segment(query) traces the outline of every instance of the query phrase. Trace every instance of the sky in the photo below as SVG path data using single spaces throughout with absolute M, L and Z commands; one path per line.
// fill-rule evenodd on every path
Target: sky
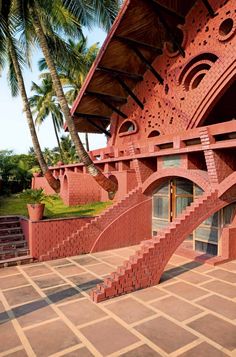
M 23 110 L 22 102 L 20 97 L 12 98 L 8 84 L 5 71 L 0 77 L 0 150 L 13 150 L 15 154 L 27 153 L 32 144 L 30 135 Z M 52 148 L 57 145 L 50 118 L 48 118 L 37 131 L 38 137 L 43 150 L 45 147 Z M 37 66 L 37 62 L 42 56 L 39 51 L 34 51 L 32 59 L 32 71 L 28 70 L 24 70 L 24 77 L 28 96 L 30 96 L 30 89 L 32 80 L 39 84 L 39 78 L 38 80 L 39 72 Z M 85 28 L 84 33 L 88 38 L 88 45 L 91 45 L 98 41 L 101 47 L 106 35 L 102 30 L 96 28 L 89 32 Z M 104 134 L 89 134 L 90 150 L 106 146 L 106 140 Z M 84 135 L 80 134 L 83 143 L 84 141 Z M 63 130 L 60 135 L 64 134 Z

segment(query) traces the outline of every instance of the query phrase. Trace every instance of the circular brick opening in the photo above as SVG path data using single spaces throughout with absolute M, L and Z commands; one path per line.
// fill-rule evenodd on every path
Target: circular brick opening
M 221 24 L 219 28 L 219 33 L 221 37 L 226 36 L 232 31 L 234 24 L 233 20 L 230 18 L 228 18 L 224 20 Z

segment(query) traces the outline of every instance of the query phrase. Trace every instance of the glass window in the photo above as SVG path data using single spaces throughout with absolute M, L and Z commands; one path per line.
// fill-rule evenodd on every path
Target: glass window
M 236 212 L 236 203 L 232 203 L 234 204 L 231 204 L 227 206 L 223 209 L 223 224 L 224 226 L 227 225 L 231 224 Z
M 206 253 L 212 255 L 217 255 L 217 251 L 218 249 L 217 245 L 212 244 L 208 243 L 201 242 L 199 241 L 195 241 L 195 250 Z
M 159 218 L 163 218 L 168 219 L 169 217 L 169 197 L 154 196 L 153 201 L 153 213 L 155 217 Z
M 198 186 L 199 185 L 194 185 L 194 194 L 195 196 L 199 196 L 203 194 L 203 189 Z
M 217 212 L 211 216 L 202 223 L 204 225 L 218 227 L 219 222 L 218 221 L 218 212 Z
M 193 183 L 191 181 L 179 179 L 176 179 L 176 191 L 177 195 L 193 195 Z
M 183 197 L 179 196 L 181 197 L 176 197 L 176 214 L 177 216 L 188 206 L 192 203 L 193 199 L 192 197 Z
M 158 194 L 159 195 L 168 195 L 169 193 L 169 182 L 170 181 L 166 182 L 160 185 L 154 193 L 154 195 Z
M 198 238 L 202 240 L 207 241 L 218 242 L 218 229 L 212 228 L 206 228 L 200 227 L 195 230 L 195 236 L 196 240 Z

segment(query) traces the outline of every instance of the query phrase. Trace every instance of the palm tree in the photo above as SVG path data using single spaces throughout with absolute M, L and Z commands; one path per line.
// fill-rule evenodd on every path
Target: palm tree
M 92 0 L 64 1 L 64 5 L 67 6 L 67 9 L 62 5 L 63 1 L 59 0 L 50 1 L 48 0 L 15 0 L 16 6 L 15 8 L 17 16 L 21 18 L 22 22 L 28 26 L 29 33 L 29 24 L 33 27 L 36 36 L 46 61 L 52 80 L 55 92 L 66 122 L 68 128 L 76 149 L 78 155 L 81 159 L 89 172 L 102 188 L 108 191 L 110 198 L 113 198 L 117 190 L 117 184 L 103 175 L 103 173 L 97 168 L 84 148 L 82 143 L 79 137 L 65 96 L 63 90 L 57 71 L 54 58 L 48 42 L 48 32 L 56 34 L 56 31 L 63 31 L 68 34 L 72 29 L 76 22 L 76 18 L 70 14 L 69 10 L 76 14 L 77 18 L 81 24 L 104 23 L 105 27 L 111 24 L 112 20 L 115 16 L 115 8 L 118 9 L 118 1 L 114 0 Z M 105 11 L 106 8 L 110 10 Z
M 17 44 L 17 42 L 14 37 L 15 34 L 14 29 L 16 25 L 11 16 L 11 5 L 10 1 L 0 1 L 0 69 L 4 67 L 7 60 L 9 69 L 8 74 L 8 78 L 13 96 L 16 96 L 20 92 L 26 117 L 32 140 L 34 151 L 42 171 L 51 187 L 58 193 L 60 189 L 60 182 L 54 178 L 52 174 L 49 170 L 42 153 L 36 132 L 32 115 L 27 95 L 22 73 L 22 68 L 28 60 L 28 55 L 25 61 L 21 49 Z
M 55 97 L 54 90 L 53 90 L 51 78 L 47 77 L 42 80 L 41 85 L 39 85 L 32 81 L 31 91 L 34 91 L 34 95 L 29 98 L 30 105 L 33 110 L 33 112 L 36 116 L 35 122 L 39 127 L 43 123 L 45 119 L 49 116 L 51 117 L 58 146 L 60 154 L 60 160 L 63 161 L 63 152 L 61 148 L 60 140 L 58 134 L 58 133 L 63 126 L 63 116 L 59 105 Z
M 76 42 L 70 39 L 68 40 L 68 44 L 75 55 L 77 55 L 80 60 L 78 63 L 78 61 L 74 62 L 74 66 L 68 66 L 62 58 L 57 60 L 56 65 L 58 74 L 63 87 L 66 91 L 65 95 L 68 103 L 72 105 L 76 98 L 88 72 L 92 65 L 97 55 L 99 50 L 98 43 L 93 44 L 92 46 L 88 47 L 87 42 L 87 38 L 82 37 L 80 41 Z M 43 57 L 39 62 L 39 70 L 42 71 L 48 69 L 46 62 Z M 49 82 L 51 79 L 50 73 L 45 72 L 41 74 L 41 77 L 47 79 Z M 85 133 L 85 146 L 87 151 L 89 151 L 88 133 Z M 51 101 L 54 101 L 53 97 Z

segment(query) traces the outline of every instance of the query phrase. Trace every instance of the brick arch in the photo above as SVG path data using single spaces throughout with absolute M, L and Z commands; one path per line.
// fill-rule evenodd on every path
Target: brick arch
M 188 124 L 186 129 L 188 129 L 199 126 L 203 125 L 204 121 L 207 117 L 207 116 L 211 111 L 221 97 L 230 87 L 236 79 L 236 64 L 234 60 L 221 76 L 217 79 L 209 90 L 204 96 L 193 114 L 191 119 Z
M 225 200 L 229 203 L 236 201 L 236 172 L 233 172 L 233 173 L 223 180 L 219 186 L 219 198 L 223 200 Z
M 143 193 L 147 195 L 151 195 L 154 190 L 158 184 L 159 184 L 168 178 L 173 177 L 179 177 L 187 179 L 193 182 L 203 189 L 204 191 L 208 191 L 209 189 L 209 180 L 208 175 L 205 171 L 199 170 L 190 170 L 179 168 L 168 168 L 170 169 L 166 169 L 158 171 L 152 174 L 143 184 L 142 189 Z

